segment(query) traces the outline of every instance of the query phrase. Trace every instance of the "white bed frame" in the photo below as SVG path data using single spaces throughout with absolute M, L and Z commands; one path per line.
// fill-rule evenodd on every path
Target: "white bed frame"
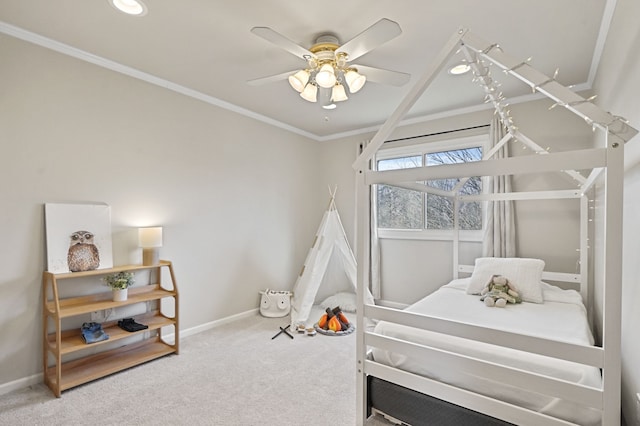
M 455 364 L 456 368 L 585 405 L 602 411 L 602 425 L 613 426 L 620 423 L 621 364 L 620 357 L 621 334 L 620 325 L 621 294 L 623 147 L 637 132 L 622 119 L 611 115 L 549 77 L 535 70 L 527 63 L 508 56 L 498 45 L 488 43 L 464 29 L 459 29 L 446 44 L 434 62 L 373 138 L 354 163 L 357 176 L 357 236 L 358 270 L 357 343 L 357 376 L 358 424 L 363 424 L 367 415 L 367 376 L 371 375 L 442 400 L 519 425 L 567 425 L 571 423 L 375 362 L 366 356 L 371 346 Z M 576 184 L 576 189 L 469 196 L 453 195 L 455 201 L 472 200 L 526 200 L 571 198 L 580 199 L 580 270 L 578 274 L 546 273 L 544 279 L 577 283 L 587 306 L 592 303 L 588 293 L 589 249 L 589 193 L 593 197 L 596 180 L 604 185 L 602 206 L 604 212 L 601 280 L 604 284 L 601 331 L 602 346 L 588 347 L 531 337 L 448 321 L 365 303 L 363 288 L 367 288 L 370 277 L 370 186 L 381 183 L 419 190 L 417 182 L 433 179 L 536 173 L 559 172 L 568 174 Z M 505 123 L 508 133 L 501 144 L 515 138 L 538 154 L 501 159 L 489 159 L 495 151 L 489 152 L 481 162 L 376 172 L 372 166 L 374 156 L 402 118 L 458 49 L 462 51 L 486 89 L 487 97 Z M 581 117 L 595 130 L 603 130 L 607 146 L 568 152 L 549 153 L 516 129 L 504 106 L 504 99 L 498 91 L 492 90 L 493 80 L 482 71 L 483 62 L 488 62 L 521 80 L 530 87 Z M 448 353 L 395 338 L 386 337 L 367 330 L 365 320 L 387 321 L 571 361 L 600 368 L 602 372 L 602 387 L 597 389 Z M 461 272 L 472 272 L 472 266 L 458 264 L 458 235 L 454 239 L 454 278 Z M 573 170 L 592 170 L 586 178 Z

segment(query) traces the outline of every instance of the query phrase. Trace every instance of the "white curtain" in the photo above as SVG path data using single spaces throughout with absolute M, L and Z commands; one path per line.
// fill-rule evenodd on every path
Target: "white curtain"
M 485 210 L 485 231 L 483 241 L 483 257 L 516 257 L 516 235 L 514 217 L 513 201 L 488 201 Z M 511 184 L 511 176 L 507 175 L 488 177 L 488 188 L 491 193 L 503 193 L 512 191 Z M 492 147 L 496 145 L 502 140 L 506 133 L 499 117 L 494 117 L 490 126 L 490 141 Z M 491 157 L 496 159 L 509 157 L 508 147 L 508 143 L 506 143 Z
M 377 214 L 376 187 L 374 184 L 371 188 L 370 198 L 371 208 L 370 210 L 371 214 L 370 224 L 371 228 L 370 247 L 370 261 L 371 269 L 370 274 L 371 284 L 371 293 L 375 299 L 379 299 L 381 296 L 381 273 L 380 250 L 377 223 Z

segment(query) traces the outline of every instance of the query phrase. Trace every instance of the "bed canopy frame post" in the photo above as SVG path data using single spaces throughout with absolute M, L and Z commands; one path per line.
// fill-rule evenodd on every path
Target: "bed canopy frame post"
M 460 200 L 457 194 L 453 199 L 454 218 L 453 229 L 454 231 L 452 244 L 453 254 L 453 276 L 456 280 L 459 276 L 459 248 L 460 244 L 459 215 L 459 210 Z
M 621 360 L 620 356 L 621 338 L 621 318 L 620 314 L 622 293 L 622 219 L 624 168 L 624 141 L 607 130 L 606 134 L 607 167 L 605 176 L 604 211 L 604 229 L 603 282 L 605 288 L 603 306 L 603 330 L 602 344 L 604 351 L 604 368 L 602 373 L 604 400 L 603 425 L 617 425 L 620 421 L 621 383 Z
M 589 324 L 593 330 L 593 307 L 591 301 L 589 285 L 588 279 L 589 275 L 589 269 L 590 265 L 589 260 L 590 250 L 589 243 L 590 239 L 589 237 L 590 233 L 589 224 L 590 217 L 589 212 L 589 196 L 584 192 L 580 198 L 580 237 L 579 260 L 579 267 L 578 271 L 580 278 L 580 293 L 587 308 Z
M 365 288 L 368 288 L 370 279 L 370 223 L 371 219 L 370 188 L 366 183 L 364 170 L 357 170 L 356 183 L 356 201 L 361 208 L 357 209 L 356 232 L 357 241 L 356 245 L 357 255 L 356 316 L 356 323 L 358 328 L 364 327 L 365 321 L 364 315 L 365 293 Z M 356 382 L 357 424 L 362 425 L 367 416 L 367 379 L 364 369 L 365 356 L 367 352 L 364 333 L 359 331 L 356 335 Z

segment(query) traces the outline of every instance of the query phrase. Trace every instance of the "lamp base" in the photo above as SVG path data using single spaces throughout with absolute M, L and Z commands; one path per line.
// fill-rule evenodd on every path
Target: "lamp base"
M 159 250 L 156 248 L 143 248 L 142 264 L 145 266 L 149 266 L 156 265 L 159 263 Z

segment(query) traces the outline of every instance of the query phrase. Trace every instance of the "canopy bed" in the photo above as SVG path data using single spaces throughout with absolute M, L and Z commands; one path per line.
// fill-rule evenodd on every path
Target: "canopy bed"
M 620 326 L 623 156 L 624 144 L 638 132 L 619 117 L 613 116 L 527 64 L 508 55 L 496 44 L 491 44 L 461 28 L 446 44 L 434 62 L 362 152 L 353 165 L 357 175 L 357 242 L 358 264 L 357 349 L 358 421 L 361 425 L 374 410 L 408 424 L 446 424 L 500 425 L 509 424 L 552 425 L 620 424 Z M 366 300 L 370 278 L 371 186 L 382 184 L 428 192 L 430 188 L 420 182 L 437 179 L 548 173 L 566 174 L 572 183 L 568 189 L 471 195 L 453 194 L 454 203 L 469 201 L 575 199 L 580 205 L 580 257 L 578 273 L 544 271 L 542 260 L 510 258 L 477 258 L 474 265 L 461 265 L 458 258 L 458 232 L 454 232 L 452 281 L 404 310 L 374 305 Z M 507 131 L 498 146 L 515 139 L 531 150 L 534 155 L 500 158 L 494 156 L 499 146 L 484 154 L 483 161 L 377 172 L 373 158 L 402 118 L 456 51 L 462 52 Z M 579 116 L 603 136 L 605 146 L 578 150 L 550 153 L 518 130 L 505 107 L 505 98 L 496 89 L 487 67 L 489 63 Z M 587 308 L 593 304 L 588 284 L 591 280 L 589 206 L 597 186 L 603 213 L 602 267 L 596 270 L 604 284 L 601 311 L 601 344 L 595 346 Z M 493 273 L 515 279 L 526 296 L 521 304 L 494 311 L 478 301 L 481 287 Z M 564 290 L 546 281 L 572 283 L 576 290 Z M 376 323 L 375 329 L 366 325 Z

